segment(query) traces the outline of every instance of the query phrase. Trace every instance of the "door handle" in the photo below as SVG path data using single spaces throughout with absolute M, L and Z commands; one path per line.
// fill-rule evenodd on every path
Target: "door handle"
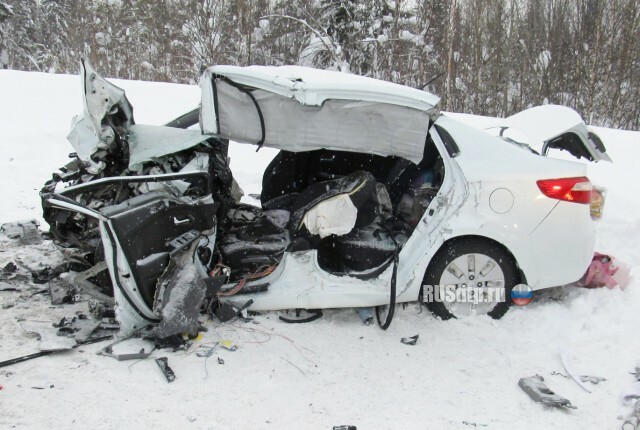
M 188 217 L 184 219 L 181 219 L 181 220 L 176 217 L 173 217 L 173 221 L 175 226 L 187 224 L 191 222 L 191 219 Z

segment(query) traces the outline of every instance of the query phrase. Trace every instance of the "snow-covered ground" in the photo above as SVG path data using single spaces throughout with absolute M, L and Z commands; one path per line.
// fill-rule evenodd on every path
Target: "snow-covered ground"
M 168 384 L 153 360 L 122 362 L 95 354 L 101 345 L 92 345 L 0 369 L 0 428 L 56 428 L 331 429 L 334 425 L 351 424 L 360 429 L 618 429 L 631 408 L 622 404 L 620 394 L 634 380 L 629 373 L 640 360 L 640 282 L 633 278 L 625 290 L 560 288 L 537 295 L 530 306 L 512 309 L 500 322 L 486 317 L 442 322 L 415 304 L 399 308 L 389 331 L 362 325 L 354 310 L 327 311 L 322 319 L 307 324 L 289 325 L 279 321 L 276 312 L 255 317 L 255 323 L 207 324 L 209 331 L 186 352 L 155 351 L 153 357 L 166 356 L 177 376 L 175 382 Z M 71 117 L 82 110 L 79 77 L 0 70 L 0 222 L 40 216 L 38 190 L 54 170 L 65 163 L 72 149 L 65 139 Z M 597 250 L 614 255 L 632 266 L 632 277 L 640 263 L 640 202 L 634 190 L 640 179 L 637 161 L 640 156 L 640 132 L 598 129 L 614 162 L 589 166 L 592 182 L 609 188 L 603 220 L 597 221 Z M 38 351 L 38 342 L 19 327 L 20 319 L 54 320 L 88 309 L 86 302 L 53 307 L 45 295 L 30 295 L 39 289 L 25 284 L 18 292 L 0 291 L 0 361 Z M 160 124 L 198 105 L 199 92 L 197 87 L 144 82 L 114 81 L 128 93 L 138 123 Z M 275 152 L 237 144 L 231 148 L 232 169 L 246 193 L 259 193 L 262 171 Z M 516 386 L 520 377 L 541 374 L 553 390 L 570 399 L 578 409 L 566 411 L 550 409 L 534 403 Z M 4 239 L 0 240 L 0 267 L 13 260 L 31 267 L 59 262 L 59 254 L 50 242 L 29 249 Z M 566 351 L 576 372 L 608 378 L 587 393 L 570 380 L 552 373 L 563 372 L 559 351 Z M 216 355 L 205 360 L 194 353 L 200 345 L 209 345 L 220 339 L 230 339 L 239 346 L 237 351 L 216 350 Z M 421 334 L 416 346 L 401 345 L 400 337 Z M 465 120 L 480 127 L 487 119 L 461 116 Z

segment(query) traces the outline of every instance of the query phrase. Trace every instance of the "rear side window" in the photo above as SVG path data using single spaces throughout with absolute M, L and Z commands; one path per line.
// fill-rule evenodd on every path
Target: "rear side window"
M 603 153 L 607 151 L 602 141 L 596 134 L 589 132 L 588 135 L 589 140 L 590 140 L 599 151 Z
M 434 126 L 440 136 L 449 155 L 449 156 L 453 158 L 457 156 L 460 152 L 459 148 L 455 141 L 452 137 L 445 129 L 440 126 L 436 124 Z

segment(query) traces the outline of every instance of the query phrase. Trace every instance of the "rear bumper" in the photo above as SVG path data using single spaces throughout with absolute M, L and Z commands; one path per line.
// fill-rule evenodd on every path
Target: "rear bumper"
M 534 290 L 563 285 L 576 281 L 582 277 L 592 260 L 595 242 L 595 230 L 590 215 L 590 209 L 589 205 L 566 202 L 559 202 L 544 220 L 521 242 L 511 248 L 517 260 L 527 279 L 527 284 Z

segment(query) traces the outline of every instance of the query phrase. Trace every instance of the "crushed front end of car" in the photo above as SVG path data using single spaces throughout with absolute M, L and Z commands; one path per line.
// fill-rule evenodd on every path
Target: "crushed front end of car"
M 151 323 L 163 322 L 158 328 L 158 338 L 165 338 L 180 333 L 194 333 L 197 314 L 204 299 L 195 286 L 199 279 L 209 277 L 206 268 L 212 265 L 218 211 L 236 201 L 231 195 L 234 184 L 227 162 L 228 141 L 193 130 L 176 127 L 192 125 L 190 120 L 174 126 L 135 125 L 132 108 L 123 91 L 98 75 L 87 62 L 83 62 L 84 115 L 75 118 L 68 138 L 75 150 L 70 156 L 72 161 L 55 173 L 40 192 L 45 220 L 49 223 L 52 236 L 59 246 L 75 249 L 89 267 L 83 284 L 115 298 L 117 318 L 121 325 L 121 334 L 127 334 Z

